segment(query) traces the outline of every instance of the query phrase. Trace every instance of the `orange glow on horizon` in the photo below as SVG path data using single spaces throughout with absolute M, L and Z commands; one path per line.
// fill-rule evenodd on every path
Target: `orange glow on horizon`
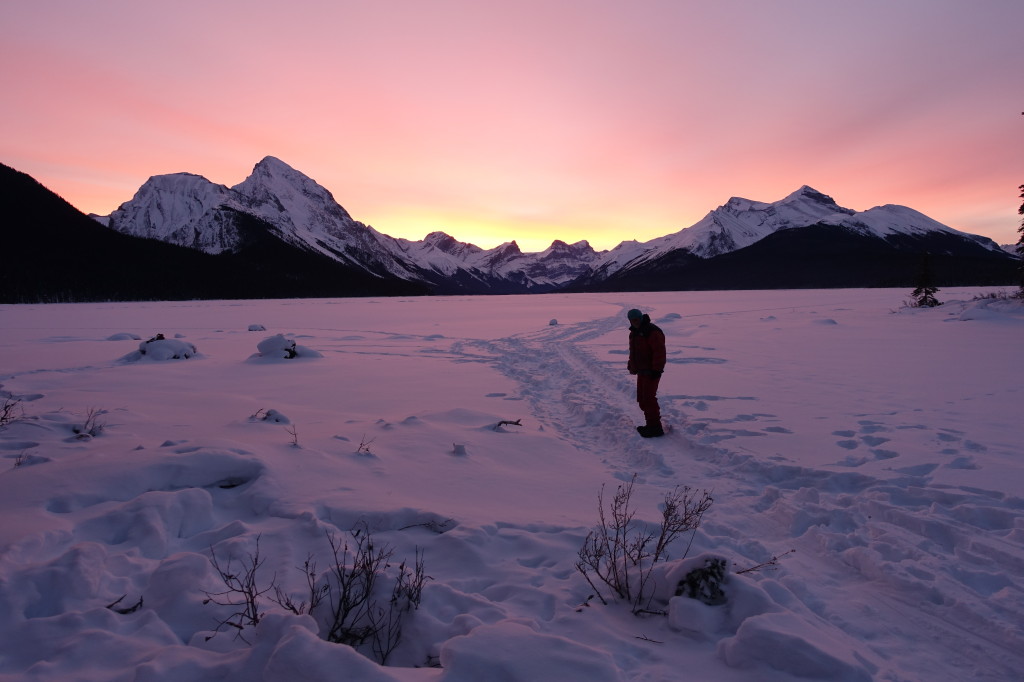
M 486 249 L 514 239 L 525 252 L 544 250 L 556 239 L 571 243 L 585 239 L 598 251 L 631 239 L 645 241 L 687 228 L 733 196 L 771 203 L 808 184 L 855 211 L 889 203 L 906 205 L 954 228 L 1010 243 L 1018 239 L 1020 107 L 1013 83 L 1024 51 L 1015 28 L 1024 25 L 1024 2 L 983 9 L 959 0 L 928 0 L 928 6 L 871 0 L 808 11 L 802 3 L 768 4 L 745 0 L 698 5 L 661 0 L 639 5 L 571 0 L 503 5 L 454 0 L 437 3 L 323 3 L 301 0 L 276 8 L 230 0 L 211 4 L 185 0 L 184 10 L 170 14 L 149 3 L 119 3 L 117 10 L 72 0 L 0 5 L 0 60 L 13 67 L 0 72 L 6 107 L 0 108 L 0 162 L 31 175 L 84 212 L 107 214 L 128 200 L 151 175 L 188 171 L 229 186 L 240 183 L 263 156 L 274 155 L 327 188 L 354 217 L 388 235 L 416 240 L 437 229 Z

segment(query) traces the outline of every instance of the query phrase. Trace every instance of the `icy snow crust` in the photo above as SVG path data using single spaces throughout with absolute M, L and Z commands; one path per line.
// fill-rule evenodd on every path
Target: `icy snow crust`
M 1024 506 L 1019 419 L 1024 311 L 1014 302 L 969 299 L 975 290 L 940 291 L 945 306 L 928 310 L 901 309 L 903 290 L 714 292 L 517 297 L 0 306 L 0 399 L 18 399 L 25 416 L 0 432 L 0 680 L 369 680 L 387 682 L 694 680 L 714 681 L 875 680 L 1016 680 L 1024 666 Z M 206 641 L 226 609 L 204 602 L 205 592 L 222 590 L 209 555 L 245 557 L 260 539 L 262 578 L 301 598 L 305 578 L 296 568 L 312 553 L 326 566 L 326 531 L 343 534 L 361 522 L 394 548 L 397 562 L 422 548 L 430 581 L 388 668 L 318 636 L 318 622 L 262 600 L 265 616 L 245 642 L 226 631 Z M 635 617 L 624 604 L 600 605 L 574 566 L 581 541 L 597 519 L 596 494 L 635 475 L 638 519 L 654 522 L 660 497 L 679 483 L 713 491 L 715 501 L 684 560 L 687 538 L 671 548 L 651 607 L 667 615 Z M 660 394 L 671 433 L 660 440 L 641 440 L 632 427 L 640 419 L 625 366 L 625 310 L 647 310 L 668 335 L 669 363 Z M 712 606 L 673 593 L 678 577 L 710 556 L 730 561 L 726 605 Z M 199 350 L 188 359 L 127 363 L 118 360 L 161 332 Z M 289 347 L 297 338 L 310 356 L 253 363 Z M 790 551 L 775 570 L 735 573 Z M 88 413 L 103 423 L 92 438 L 80 437 Z M 247 331 L 256 319 L 266 334 Z

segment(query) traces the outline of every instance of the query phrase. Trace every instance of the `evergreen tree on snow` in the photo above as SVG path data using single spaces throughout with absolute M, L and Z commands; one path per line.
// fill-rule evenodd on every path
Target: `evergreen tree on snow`
M 1021 235 L 1018 240 L 1016 250 L 1018 255 L 1021 259 L 1021 263 L 1018 267 L 1019 285 L 1018 298 L 1024 298 L 1024 219 L 1023 219 L 1018 231 Z M 1018 211 L 1018 215 L 1024 215 L 1024 203 L 1022 203 Z M 1024 200 L 1024 185 L 1020 185 L 1021 194 L 1020 197 Z
M 925 253 L 922 258 L 921 269 L 917 281 L 917 286 L 912 293 L 915 307 L 934 307 L 942 304 L 936 299 L 935 294 L 940 290 L 935 286 L 931 271 L 929 254 Z

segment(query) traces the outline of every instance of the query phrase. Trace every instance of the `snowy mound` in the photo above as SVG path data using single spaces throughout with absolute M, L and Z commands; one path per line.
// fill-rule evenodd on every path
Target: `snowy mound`
M 178 339 L 166 339 L 163 334 L 158 334 L 154 337 L 139 344 L 139 350 L 128 354 L 121 359 L 122 362 L 157 361 L 178 360 L 191 358 L 197 356 L 197 347 L 191 343 Z
M 296 343 L 294 339 L 289 339 L 281 333 L 262 340 L 257 346 L 258 352 L 249 359 L 266 361 L 287 360 L 299 358 L 323 358 L 321 353 Z
M 1002 321 L 1010 324 L 1024 322 L 1024 300 L 1020 299 L 997 297 L 990 297 L 973 301 L 965 305 L 959 319 L 964 321 L 979 320 L 987 320 Z

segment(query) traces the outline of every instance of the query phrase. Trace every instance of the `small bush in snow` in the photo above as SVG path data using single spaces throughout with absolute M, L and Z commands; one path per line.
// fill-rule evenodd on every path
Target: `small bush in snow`
M 1008 292 L 1004 290 L 989 293 L 975 295 L 972 299 L 974 301 L 990 300 L 1003 301 L 1010 301 L 1021 297 L 1019 292 Z
M 364 523 L 350 532 L 350 540 L 339 539 L 331 532 L 326 533 L 331 552 L 332 565 L 324 574 L 318 573 L 316 558 L 310 553 L 301 569 L 306 577 L 303 597 L 293 597 L 278 586 L 276 573 L 267 585 L 261 586 L 258 574 L 265 561 L 260 552 L 260 536 L 256 536 L 255 550 L 236 564 L 234 558 L 220 558 L 211 546 L 210 562 L 226 589 L 220 592 L 207 592 L 203 603 L 229 607 L 233 610 L 218 622 L 211 639 L 224 629 L 234 629 L 237 637 L 248 643 L 243 634 L 247 628 L 256 628 L 265 614 L 262 597 L 273 590 L 270 601 L 296 615 L 308 614 L 318 621 L 322 638 L 330 642 L 345 644 L 361 650 L 383 665 L 400 642 L 407 613 L 418 608 L 426 580 L 422 550 L 417 550 L 412 565 L 403 560 L 396 570 L 389 564 L 394 550 L 385 543 L 375 544 L 368 527 Z M 389 568 L 394 578 L 390 591 L 385 583 Z
M 604 604 L 608 602 L 597 583 L 602 583 L 617 597 L 630 602 L 635 614 L 643 610 L 649 597 L 652 569 L 658 561 L 667 559 L 667 550 L 670 543 L 683 532 L 696 532 L 703 516 L 714 501 L 707 490 L 698 493 L 687 487 L 677 487 L 665 494 L 662 510 L 662 519 L 656 531 L 635 520 L 636 511 L 631 505 L 631 497 L 636 477 L 635 473 L 629 483 L 619 485 L 609 507 L 611 518 L 606 514 L 602 487 L 598 495 L 599 525 L 586 536 L 575 565 Z
M 265 422 L 281 424 L 291 424 L 291 420 L 286 416 L 275 409 L 271 409 L 265 410 L 261 409 L 249 417 L 249 421 L 254 422 L 260 421 Z
M 6 397 L 0 405 L 0 427 L 1 427 L 19 420 L 24 414 L 21 404 L 21 400 L 17 398 Z
M 73 425 L 71 430 L 76 434 L 75 438 L 80 439 L 89 439 L 97 436 L 102 432 L 105 427 L 105 423 L 99 420 L 100 416 L 106 413 L 106 411 L 94 408 L 89 408 L 86 413 L 85 419 L 82 423 Z
M 686 596 L 710 605 L 716 605 L 724 603 L 726 599 L 722 586 L 725 579 L 728 562 L 722 558 L 708 558 L 703 567 L 692 570 L 679 582 L 675 592 L 676 596 Z
M 333 566 L 326 577 L 327 595 L 321 608 L 326 632 L 325 639 L 359 648 L 368 645 L 377 662 L 384 664 L 401 640 L 404 614 L 418 608 L 426 579 L 422 552 L 417 551 L 414 563 L 410 566 L 404 560 L 399 566 L 386 606 L 381 606 L 378 582 L 384 575 L 393 551 L 389 545 L 375 546 L 368 528 L 364 525 L 349 532 L 353 543 L 351 549 L 348 541 L 340 541 L 328 533 L 328 540 L 333 554 Z
M 260 557 L 260 536 L 257 534 L 254 552 L 240 562 L 240 568 L 233 568 L 233 560 L 229 557 L 225 564 L 210 547 L 211 563 L 225 587 L 225 591 L 208 593 L 204 604 L 213 603 L 222 606 L 228 606 L 235 609 L 231 614 L 219 621 L 213 635 L 206 638 L 208 641 L 225 628 L 234 628 L 237 637 L 248 643 L 243 634 L 245 628 L 257 626 L 264 613 L 259 603 L 261 596 L 274 588 L 274 581 L 262 590 L 257 585 L 257 572 L 266 559 Z

